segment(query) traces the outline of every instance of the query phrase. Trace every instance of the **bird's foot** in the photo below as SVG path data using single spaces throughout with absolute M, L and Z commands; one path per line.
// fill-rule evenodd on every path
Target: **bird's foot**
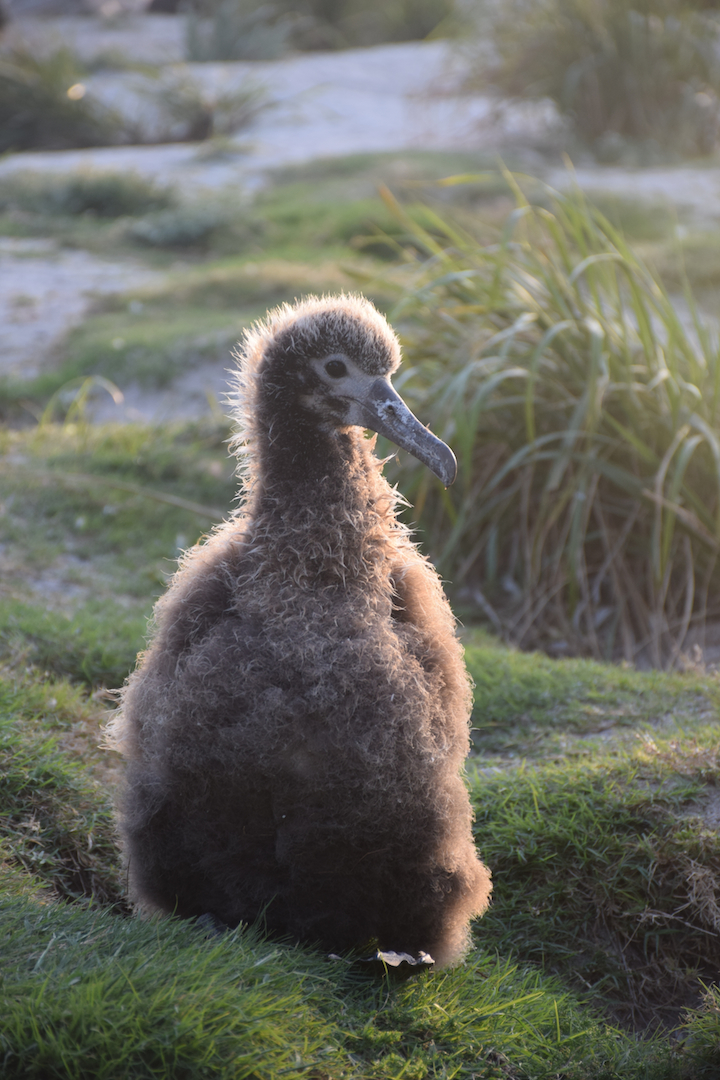
M 361 958 L 361 962 L 368 965 L 368 969 L 382 975 L 391 975 L 396 978 L 404 979 L 431 969 L 435 962 L 432 956 L 422 950 L 416 955 L 405 952 L 377 949 L 374 954 Z
M 389 966 L 394 967 L 398 967 L 403 964 L 407 964 L 411 966 L 426 967 L 432 966 L 435 962 L 432 956 L 421 950 L 417 956 L 404 952 L 397 952 L 390 950 L 385 951 L 378 949 L 375 954 L 366 959 L 376 961 L 380 961 Z
M 223 934 L 230 931 L 231 927 L 216 916 L 212 912 L 207 912 L 196 918 L 196 925 L 205 931 L 207 937 L 221 936 Z

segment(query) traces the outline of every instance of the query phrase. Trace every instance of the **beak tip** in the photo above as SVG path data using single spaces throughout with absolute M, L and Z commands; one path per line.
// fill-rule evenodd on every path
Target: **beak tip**
M 446 489 L 453 485 L 457 478 L 458 468 L 457 460 L 451 449 L 446 444 L 441 444 L 443 451 L 442 457 L 438 457 L 437 468 L 433 470 L 441 481 Z

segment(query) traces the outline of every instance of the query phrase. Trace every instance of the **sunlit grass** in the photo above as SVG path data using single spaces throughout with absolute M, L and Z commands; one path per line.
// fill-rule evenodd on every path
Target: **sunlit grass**
M 597 752 L 597 744 L 582 741 L 591 737 L 620 742 L 634 741 L 638 731 L 659 730 L 665 737 L 710 732 L 720 709 L 720 682 L 714 674 L 691 671 L 681 674 L 656 670 L 644 672 L 583 659 L 553 660 L 541 653 L 528 653 L 506 648 L 499 641 L 474 632 L 466 632 L 468 668 L 474 681 L 473 734 L 475 753 L 483 759 L 542 759 L 553 755 L 587 757 Z
M 3 993 L 4 1020 L 0 1037 L 7 1076 L 109 1077 L 302 1077 L 312 1070 L 323 1076 L 353 1076 L 392 1080 L 401 1077 L 485 1077 L 522 1076 L 549 1077 L 567 1065 L 572 1075 L 616 1076 L 607 1063 L 635 1057 L 629 1039 L 606 1032 L 557 986 L 532 973 L 481 955 L 460 972 L 426 979 L 393 989 L 309 951 L 261 941 L 255 934 L 239 931 L 220 941 L 205 941 L 200 930 L 188 924 L 128 922 L 100 914 L 42 908 L 17 900 L 0 913 L 6 941 Z M 526 1021 L 516 1022 L 521 1009 Z
M 426 259 L 394 314 L 403 327 L 409 364 L 399 381 L 419 413 L 457 451 L 460 482 L 446 494 L 409 459 L 395 474 L 412 503 L 432 554 L 455 587 L 457 600 L 524 647 L 539 643 L 558 651 L 673 665 L 698 627 L 719 613 L 717 555 L 720 533 L 720 445 L 715 434 L 720 404 L 720 348 L 716 334 L 698 317 L 690 290 L 685 292 L 686 317 L 612 224 L 579 194 L 554 198 L 552 209 L 530 204 L 510 176 L 518 203 L 491 244 L 436 215 L 433 233 L 425 232 L 395 204 L 395 212 L 426 252 Z
M 113 902 L 117 883 L 108 801 L 114 763 L 94 748 L 99 732 L 99 710 L 64 682 L 5 676 L 0 684 L 5 782 L 0 809 L 3 864 L 0 873 L 0 928 L 5 939 L 0 987 L 4 1067 L 8 1076 L 207 1076 L 302 1075 L 312 1068 L 323 1074 L 398 1080 L 402 1077 L 550 1080 L 560 1075 L 577 1080 L 688 1080 L 711 1075 L 717 1059 L 717 1014 L 711 992 L 701 1007 L 698 978 L 712 962 L 713 883 L 718 880 L 718 839 L 701 822 L 718 770 L 717 749 L 660 739 L 640 742 L 633 752 L 607 750 L 579 767 L 568 758 L 529 767 L 469 769 L 479 845 L 495 874 L 495 903 L 476 929 L 476 948 L 456 972 L 427 974 L 404 984 L 376 978 L 358 965 L 268 940 L 244 929 L 208 941 L 198 927 L 172 921 L 146 922 L 60 905 L 55 896 Z M 681 1041 L 637 1040 L 602 1018 L 604 1013 L 639 1026 L 680 1022 L 682 1005 L 700 1005 Z M 470 646 L 471 668 L 488 660 Z M 86 761 L 101 782 L 89 781 Z
M 101 708 L 93 708 L 64 682 L 46 682 L 5 672 L 0 675 L 0 761 L 3 769 L 0 790 L 0 840 L 4 862 L 25 872 L 28 881 L 45 888 L 47 898 L 90 901 L 124 907 L 110 796 L 106 787 L 88 774 L 88 765 L 99 757 Z
M 568 759 L 496 773 L 487 769 L 472 783 L 477 812 L 475 828 L 480 851 L 493 870 L 496 882 L 493 907 L 481 926 L 484 941 L 493 943 L 500 953 L 540 964 L 545 971 L 561 974 L 580 989 L 587 988 L 600 1006 L 621 1021 L 642 1028 L 662 1023 L 673 1028 L 683 1007 L 696 1003 L 699 979 L 714 980 L 720 958 L 717 942 L 720 913 L 715 894 L 720 874 L 720 838 L 702 822 L 705 798 L 713 796 L 718 773 L 718 739 L 708 745 L 706 730 L 703 745 L 650 739 L 625 752 L 582 761 Z

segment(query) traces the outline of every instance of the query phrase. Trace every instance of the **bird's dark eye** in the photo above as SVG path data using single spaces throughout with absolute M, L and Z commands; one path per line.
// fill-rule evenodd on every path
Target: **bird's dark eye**
M 344 362 L 340 360 L 333 359 L 328 361 L 325 365 L 325 370 L 332 378 L 336 379 L 341 378 L 347 375 L 347 368 Z

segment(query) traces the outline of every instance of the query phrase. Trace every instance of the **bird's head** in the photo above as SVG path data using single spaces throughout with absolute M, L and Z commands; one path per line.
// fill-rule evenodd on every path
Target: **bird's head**
M 392 386 L 391 376 L 400 364 L 400 348 L 397 338 L 384 317 L 363 297 L 345 295 L 337 297 L 311 298 L 291 307 L 279 308 L 246 335 L 244 351 L 240 354 L 240 389 L 253 385 L 255 403 L 245 402 L 245 411 L 292 415 L 296 429 L 302 416 L 311 427 L 329 432 L 353 426 L 368 428 L 382 435 L 420 460 L 448 486 L 454 482 L 458 466 L 452 450 L 420 423 Z M 272 421 L 268 414 L 266 426 Z

